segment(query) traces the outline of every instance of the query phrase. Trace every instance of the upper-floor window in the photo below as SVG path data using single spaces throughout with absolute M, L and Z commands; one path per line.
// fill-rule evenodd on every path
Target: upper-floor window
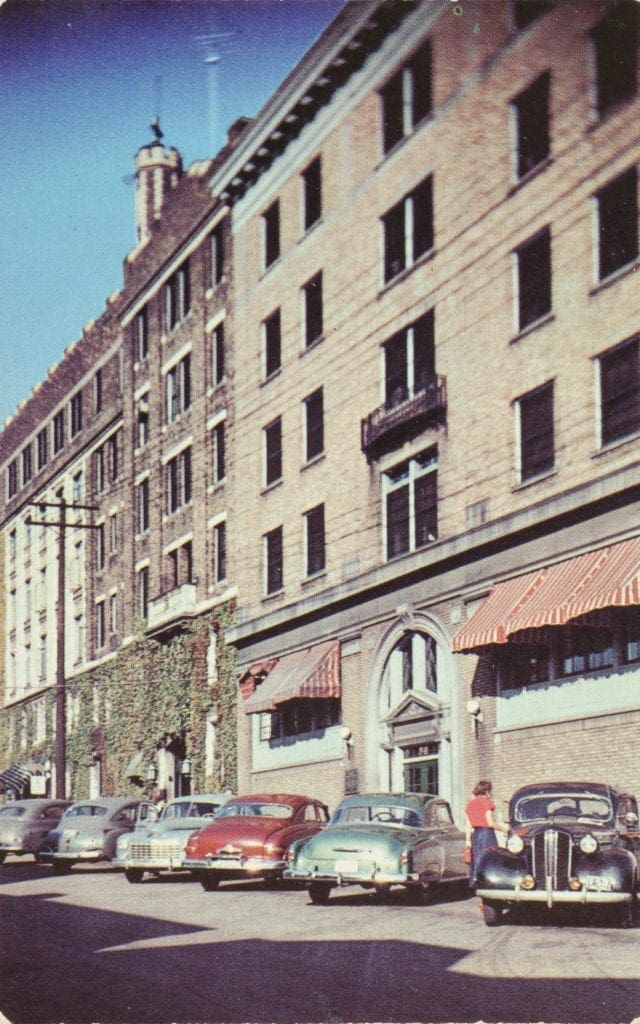
M 264 535 L 265 555 L 265 588 L 267 595 L 272 594 L 282 589 L 283 583 L 283 534 L 282 525 Z
M 109 517 L 109 553 L 112 554 L 116 552 L 118 547 L 118 520 L 117 513 L 113 512 Z
M 306 168 L 301 175 L 303 194 L 303 224 L 305 232 L 321 219 L 322 212 L 321 162 L 319 155 Z
M 638 205 L 637 170 L 634 166 L 610 182 L 596 194 L 598 225 L 598 277 L 602 280 L 620 268 L 634 261 L 638 256 Z
M 223 421 L 214 426 L 211 433 L 212 447 L 212 460 L 213 482 L 218 483 L 225 479 L 226 471 L 225 421 Z
M 279 200 L 275 200 L 263 215 L 264 259 L 265 270 L 280 256 L 280 219 Z
M 166 373 L 166 415 L 168 424 L 174 421 L 191 406 L 191 387 L 190 354 L 188 353 Z
M 385 154 L 403 138 L 411 133 L 420 121 L 432 111 L 432 66 L 430 41 L 426 41 L 403 68 L 399 70 L 381 91 L 383 126 L 383 146 Z
M 147 392 L 138 399 L 137 410 L 136 437 L 136 443 L 139 448 L 143 447 L 149 442 L 149 398 Z
M 146 533 L 150 527 L 150 485 L 149 478 L 145 477 L 138 485 L 137 492 L 137 530 L 138 534 Z
M 514 22 L 517 29 L 522 30 L 550 10 L 552 6 L 551 0 L 515 0 L 513 7 Z
M 185 543 L 173 549 L 167 553 L 168 580 L 169 589 L 174 589 L 185 584 L 189 584 L 193 582 L 193 562 L 192 541 L 186 541 Z
M 384 371 L 385 407 L 391 409 L 424 390 L 435 376 L 434 310 L 430 310 L 413 323 L 396 334 L 383 345 Z
M 303 309 L 304 341 L 305 347 L 309 347 L 316 342 L 321 339 L 323 331 L 323 308 L 322 285 L 322 272 L 319 272 L 302 287 Z
M 147 565 L 139 569 L 137 576 L 137 609 L 141 619 L 145 622 L 148 618 L 149 602 L 149 569 Z
M 97 601 L 95 606 L 96 614 L 95 629 L 96 627 L 96 648 L 100 649 L 104 647 L 106 643 L 106 603 L 104 599 Z
M 32 476 L 32 452 L 31 445 L 28 445 L 24 447 L 21 454 L 22 464 L 22 484 L 24 485 L 29 482 Z
M 145 360 L 148 355 L 149 349 L 149 335 L 148 312 L 148 307 L 145 305 L 136 316 L 134 322 L 134 357 L 136 362 L 141 362 Z
M 279 370 L 281 366 L 281 315 L 279 307 L 263 321 L 264 367 L 265 378 L 269 378 L 273 374 Z
M 18 492 L 18 466 L 17 459 L 15 459 L 7 466 L 7 497 L 12 498 Z
M 383 473 L 383 493 L 385 504 L 386 528 L 386 554 L 389 559 L 424 546 L 437 538 L 437 447 L 431 447 Z
M 519 475 L 522 482 L 529 480 L 553 469 L 554 465 L 554 436 L 553 381 L 518 399 L 516 404 L 519 447 Z
M 95 372 L 93 378 L 93 408 L 95 413 L 99 413 L 102 409 L 103 405 L 103 379 L 102 368 L 98 368 Z
M 323 398 L 323 389 L 319 388 L 303 401 L 304 415 L 305 461 L 308 462 L 322 454 L 324 450 L 324 421 Z
M 82 471 L 80 471 L 73 475 L 72 484 L 72 499 L 75 504 L 79 504 L 83 502 L 84 498 L 84 477 Z
M 81 431 L 83 423 L 82 391 L 71 397 L 70 408 L 70 427 L 71 437 L 75 436 Z
M 640 337 L 635 337 L 602 355 L 598 358 L 599 376 L 601 445 L 606 445 L 640 431 Z
M 37 466 L 38 470 L 43 469 L 48 460 L 48 433 L 47 428 L 44 428 L 38 432 L 36 440 L 37 458 Z
M 617 105 L 634 97 L 637 91 L 638 11 L 638 4 L 633 0 L 625 0 L 614 5 L 594 29 L 592 33 L 592 38 L 594 51 L 596 108 L 598 115 L 602 117 Z
M 98 571 L 104 569 L 105 563 L 105 533 L 104 524 L 98 524 L 95 529 L 95 566 Z
M 217 386 L 223 382 L 225 377 L 225 341 L 224 322 L 220 322 L 213 330 L 211 336 L 211 383 L 213 387 Z
M 109 621 L 110 631 L 113 636 L 117 633 L 117 593 L 111 593 L 109 600 Z
M 549 123 L 549 93 L 550 77 L 547 72 L 540 76 L 513 100 L 512 105 L 515 124 L 516 150 L 515 170 L 517 178 L 521 178 L 544 161 L 549 156 L 550 146 Z
M 265 466 L 265 485 L 269 486 L 282 478 L 282 423 L 279 417 L 263 429 L 264 438 Z
M 215 287 L 222 281 L 224 272 L 224 245 L 223 224 L 221 223 L 215 227 L 210 236 L 211 285 Z
M 187 259 L 182 265 L 168 280 L 165 287 L 166 315 L 166 329 L 171 330 L 181 322 L 190 310 L 190 277 L 189 262 Z
M 226 565 L 226 521 L 223 520 L 215 524 L 213 530 L 212 545 L 213 543 L 212 560 L 213 578 L 216 583 L 223 581 L 226 577 L 227 572 Z
M 311 576 L 317 573 L 324 571 L 326 562 L 325 537 L 325 513 L 324 506 L 322 503 L 304 514 L 305 525 L 305 549 L 306 575 Z
M 61 410 L 56 413 L 53 419 L 53 451 L 55 455 L 63 448 L 65 440 L 64 417 L 64 410 Z
M 108 480 L 111 484 L 118 479 L 119 473 L 119 457 L 118 434 L 117 432 L 107 439 L 106 447 Z
M 519 247 L 516 251 L 518 330 L 523 330 L 552 311 L 551 266 L 551 237 L 549 228 L 545 227 L 542 231 Z
M 388 282 L 414 263 L 434 246 L 432 177 L 429 176 L 382 217 L 384 240 L 384 281 Z
M 191 460 L 191 448 L 188 447 L 167 462 L 167 509 L 170 514 L 177 511 L 191 501 L 192 487 Z

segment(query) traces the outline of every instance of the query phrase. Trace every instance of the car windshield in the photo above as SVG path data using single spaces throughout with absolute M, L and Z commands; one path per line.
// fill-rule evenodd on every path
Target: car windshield
M 8 806 L 0 809 L 0 816 L 5 817 L 20 817 L 25 814 L 26 808 L 22 807 L 12 806 Z
M 98 805 L 78 805 L 70 808 L 66 811 L 64 817 L 67 818 L 83 816 L 81 817 L 100 817 L 106 815 L 107 811 L 106 807 Z
M 331 824 L 347 825 L 356 824 L 386 824 L 413 828 L 420 827 L 422 823 L 420 814 L 416 809 L 397 805 L 363 804 L 351 804 L 344 807 L 339 807 L 335 812 L 331 820 Z
M 162 816 L 163 820 L 187 818 L 195 818 L 213 816 L 217 813 L 220 804 L 208 801 L 181 801 L 174 804 L 168 804 Z
M 534 793 L 523 794 L 515 804 L 513 812 L 514 821 L 520 823 L 552 819 L 567 819 L 580 822 L 602 824 L 614 818 L 614 811 L 610 798 L 605 794 L 586 791 L 576 792 L 539 791 Z
M 277 803 L 264 803 L 257 801 L 258 802 L 226 803 L 217 814 L 217 818 L 237 816 L 264 817 L 270 817 L 282 819 L 290 819 L 293 815 L 293 809 L 291 806 Z

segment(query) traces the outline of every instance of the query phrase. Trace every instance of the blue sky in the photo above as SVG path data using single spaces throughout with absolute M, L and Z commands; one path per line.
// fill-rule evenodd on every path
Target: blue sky
M 0 425 L 60 357 L 67 345 L 80 337 L 83 325 L 101 313 L 107 296 L 122 285 L 122 260 L 135 243 L 133 165 L 135 152 L 150 140 L 149 122 L 159 112 L 165 143 L 179 148 L 185 164 L 213 155 L 223 143 L 228 125 L 239 115 L 254 115 L 342 6 L 342 0 L 72 0 L 6 0 L 0 8 L 0 301 Z M 214 72 L 203 62 L 213 46 L 222 57 Z M 219 37 L 209 45 L 200 38 L 214 33 Z

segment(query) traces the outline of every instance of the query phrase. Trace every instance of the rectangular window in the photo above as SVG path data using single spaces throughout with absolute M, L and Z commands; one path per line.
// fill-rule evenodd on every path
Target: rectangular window
M 139 448 L 146 446 L 149 440 L 149 404 L 148 395 L 146 394 L 139 399 L 137 409 L 137 434 L 136 441 Z
M 517 403 L 519 419 L 519 450 L 520 480 L 524 482 L 553 469 L 554 465 L 554 430 L 553 381 L 521 398 Z
M 103 405 L 103 380 L 102 369 L 98 368 L 95 373 L 93 379 L 93 408 L 95 413 L 99 413 L 102 409 Z
M 306 575 L 311 576 L 325 570 L 325 520 L 324 505 L 320 505 L 305 514 L 305 539 L 306 561 Z
M 523 91 L 512 103 L 515 121 L 516 137 L 516 177 L 521 178 L 544 161 L 549 156 L 550 148 L 549 125 L 549 98 L 550 76 L 545 72 Z
M 10 499 L 18 492 L 18 464 L 16 458 L 8 465 L 7 472 L 7 497 Z
M 221 384 L 225 377 L 225 354 L 224 331 L 224 323 L 220 322 L 215 328 L 212 333 L 211 340 L 211 362 L 212 386 L 217 386 Z
M 80 504 L 84 499 L 84 491 L 83 474 L 81 470 L 78 473 L 74 474 L 72 482 L 72 488 L 73 502 L 76 504 Z
M 561 655 L 562 675 L 567 676 L 610 667 L 613 665 L 613 648 L 611 631 L 607 629 L 598 630 L 577 628 L 566 626 L 562 634 L 562 650 Z
M 522 30 L 550 10 L 552 6 L 551 0 L 515 0 L 514 7 L 514 22 L 517 29 Z
M 321 159 L 318 155 L 308 166 L 302 174 L 303 200 L 303 218 L 304 230 L 306 231 L 319 221 L 322 213 L 321 163 Z
M 271 266 L 280 255 L 280 221 L 279 200 L 275 200 L 263 215 L 264 235 L 264 261 L 265 269 Z
M 110 554 L 116 553 L 118 546 L 118 528 L 117 513 L 112 513 L 109 518 L 109 550 Z
M 388 282 L 414 263 L 424 254 L 432 249 L 434 244 L 432 178 L 428 177 L 411 193 L 404 198 L 383 216 L 382 221 L 384 240 L 384 281 Z
M 71 437 L 75 436 L 81 431 L 83 419 L 82 414 L 82 392 L 79 392 L 71 398 L 70 407 L 70 415 Z
M 224 266 L 223 226 L 223 225 L 219 223 L 210 235 L 211 282 L 213 288 L 223 280 Z
M 176 512 L 191 501 L 191 448 L 186 448 L 167 463 L 167 509 L 170 514 Z
M 116 433 L 107 440 L 107 463 L 108 479 L 111 484 L 118 479 L 119 473 L 118 442 L 118 434 Z
M 187 260 L 169 279 L 165 287 L 166 317 L 166 328 L 168 332 L 176 327 L 186 316 L 190 309 L 190 280 L 189 261 Z
M 93 459 L 94 469 L 94 481 L 95 491 L 98 495 L 103 492 L 105 485 L 105 468 L 104 447 L 99 447 L 94 453 Z
M 110 605 L 110 633 L 113 635 L 117 633 L 117 594 L 111 594 L 109 603 Z
M 55 414 L 53 421 L 53 449 L 55 455 L 63 448 L 65 440 L 64 419 L 64 411 L 62 410 Z
M 220 582 L 226 579 L 226 523 L 223 521 L 214 526 L 213 533 L 213 573 L 215 582 Z
M 95 529 L 95 548 L 96 570 L 99 571 L 103 570 L 105 565 L 105 535 L 104 524 L 100 524 Z
M 149 594 L 149 571 L 148 567 L 143 567 L 138 571 L 137 578 L 137 602 L 139 617 L 145 622 L 148 618 Z
M 213 479 L 214 483 L 218 483 L 225 479 L 226 473 L 225 434 L 225 423 L 221 422 L 214 427 L 211 434 L 212 440 L 212 459 Z
M 522 245 L 516 252 L 518 301 L 518 329 L 521 331 L 550 313 L 552 308 L 551 263 L 551 241 L 550 230 L 548 227 Z
M 633 166 L 598 192 L 596 196 L 598 221 L 598 272 L 601 281 L 617 270 L 638 258 L 638 207 L 637 170 Z
M 146 533 L 150 527 L 150 499 L 149 478 L 145 478 L 138 486 L 137 491 L 138 533 L 141 534 Z
M 383 147 L 385 153 L 389 152 L 400 140 L 411 133 L 424 117 L 430 113 L 432 108 L 432 67 L 430 42 L 426 41 L 409 62 L 399 71 L 393 77 L 381 91 L 383 127 Z
M 176 589 L 176 588 L 193 582 L 192 542 L 189 541 L 169 552 L 167 557 L 169 576 L 168 580 L 170 589 Z
M 106 642 L 106 625 L 105 602 L 106 601 L 102 600 L 96 603 L 96 648 L 100 649 L 104 647 Z
M 32 453 L 31 446 L 29 445 L 23 449 L 21 454 L 22 466 L 22 482 L 23 486 L 29 482 L 32 476 Z
M 37 434 L 37 464 L 38 470 L 43 469 L 48 460 L 48 433 L 46 427 Z
M 267 379 L 279 370 L 281 366 L 281 316 L 280 309 L 276 309 L 263 323 L 265 374 Z
M 319 272 L 309 281 L 302 288 L 304 314 L 304 341 L 305 347 L 309 347 L 322 338 L 323 329 L 322 272 Z
M 601 433 L 601 442 L 603 446 L 640 431 L 640 366 L 639 341 L 637 337 L 598 358 L 599 366 Z
M 191 387 L 190 354 L 189 353 L 167 372 L 165 381 L 166 397 L 166 415 L 168 424 L 174 421 L 191 406 Z
M 437 539 L 437 448 L 433 447 L 387 471 L 383 476 L 383 492 L 385 500 L 387 553 L 387 560 L 423 546 Z
M 281 525 L 264 536 L 265 546 L 265 581 L 267 594 L 272 594 L 282 589 L 283 583 L 283 533 Z
M 142 310 L 136 315 L 134 322 L 134 358 L 136 362 L 142 362 L 147 358 L 149 350 L 148 307 L 144 306 Z
M 263 429 L 264 439 L 265 463 L 265 485 L 269 486 L 282 478 L 282 425 L 281 420 L 280 417 Z
M 324 452 L 324 425 L 323 402 L 323 389 L 320 388 L 305 399 L 303 404 L 304 408 L 305 452 L 305 459 L 307 463 Z
M 598 115 L 602 117 L 619 104 L 633 98 L 637 91 L 638 6 L 633 0 L 625 0 L 613 6 L 592 32 L 595 61 L 595 72 L 596 108 Z
M 425 390 L 435 379 L 435 356 L 434 311 L 430 310 L 417 320 L 392 337 L 383 346 L 385 382 L 385 408 L 392 409 Z
M 265 741 L 307 736 L 312 733 L 318 733 L 330 727 L 341 723 L 341 707 L 339 699 L 296 699 L 277 706 L 277 710 L 260 715 L 260 740 Z M 307 820 L 316 821 L 315 812 L 309 808 Z

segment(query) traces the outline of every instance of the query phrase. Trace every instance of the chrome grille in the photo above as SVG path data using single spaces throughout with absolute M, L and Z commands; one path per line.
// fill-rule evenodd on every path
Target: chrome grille
M 572 853 L 571 836 L 566 832 L 549 829 L 538 833 L 534 838 L 532 850 L 533 856 L 532 870 L 537 886 L 544 889 L 550 888 L 554 890 L 567 890 L 571 867 Z
M 134 860 L 147 861 L 156 859 L 159 860 L 165 860 L 174 857 L 182 852 L 181 846 L 176 842 L 137 842 L 130 845 L 127 856 L 129 860 Z

